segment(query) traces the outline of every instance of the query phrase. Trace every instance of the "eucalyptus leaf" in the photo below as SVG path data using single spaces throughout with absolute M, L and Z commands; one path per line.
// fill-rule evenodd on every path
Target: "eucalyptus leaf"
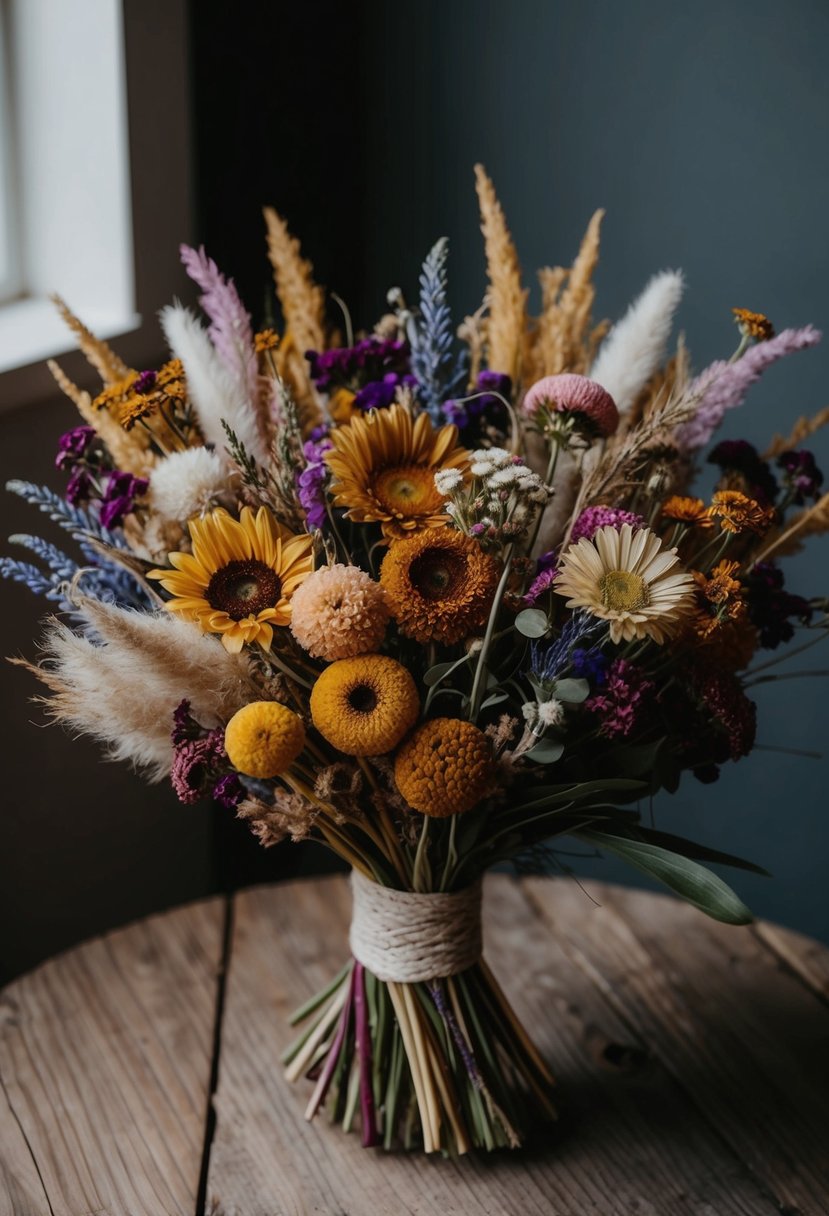
M 551 737 L 543 738 L 527 753 L 527 757 L 535 763 L 546 764 L 554 763 L 561 757 L 564 751 L 564 743 L 561 739 Z
M 469 655 L 464 655 L 461 659 L 449 662 L 442 662 L 434 665 L 427 670 L 423 677 L 423 683 L 428 687 L 435 685 L 447 676 L 455 669 L 468 661 Z
M 553 695 L 559 700 L 574 704 L 580 704 L 586 700 L 590 692 L 590 687 L 587 679 L 577 678 L 567 678 L 555 682 Z
M 542 637 L 548 632 L 549 624 L 546 614 L 539 609 L 529 608 L 522 611 L 516 616 L 514 624 L 517 631 L 526 637 L 534 639 Z
M 726 865 L 765 877 L 771 877 L 770 871 L 748 860 L 701 844 L 689 839 L 641 825 L 636 825 L 631 834 L 647 843 L 661 847 L 694 860 Z
M 734 891 L 718 876 L 694 860 L 651 843 L 590 830 L 583 830 L 573 834 L 582 840 L 593 844 L 600 849 L 614 853 L 637 868 L 655 878 L 688 902 L 716 920 L 729 924 L 742 925 L 752 923 L 753 916 Z
M 507 700 L 509 695 L 507 692 L 500 691 L 491 695 L 482 703 L 481 708 L 482 710 Z

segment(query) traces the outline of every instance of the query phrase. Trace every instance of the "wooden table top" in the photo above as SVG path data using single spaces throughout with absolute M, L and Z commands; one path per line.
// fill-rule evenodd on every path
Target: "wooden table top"
M 450 1160 L 369 1151 L 321 1118 L 309 1126 L 302 1118 L 308 1087 L 285 1083 L 277 1057 L 290 1038 L 287 1015 L 342 966 L 350 899 L 342 877 L 261 887 L 175 909 L 99 938 L 50 961 L 0 994 L 0 1216 L 245 1216 L 445 1214 L 449 1216 L 616 1216 L 761 1216 L 829 1213 L 829 950 L 794 933 L 763 923 L 742 929 L 720 926 L 673 899 L 611 886 L 497 876 L 486 880 L 486 955 L 558 1078 L 563 1118 L 543 1145 L 530 1151 Z

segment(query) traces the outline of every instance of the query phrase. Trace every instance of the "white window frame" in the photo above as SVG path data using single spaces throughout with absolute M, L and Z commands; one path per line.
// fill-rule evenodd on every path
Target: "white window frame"
M 20 290 L 16 299 L 0 304 L 0 409 L 28 404 L 54 394 L 45 359 L 59 355 L 69 375 L 85 386 L 94 383 L 82 361 L 73 355 L 75 340 L 57 316 L 48 296 L 56 291 L 98 336 L 113 339 L 126 361 L 137 367 L 152 365 L 163 348 L 155 313 L 184 285 L 176 254 L 179 242 L 192 236 L 187 2 L 183 0 L 1 0 L 14 70 L 12 128 L 23 135 L 13 150 L 20 217 Z

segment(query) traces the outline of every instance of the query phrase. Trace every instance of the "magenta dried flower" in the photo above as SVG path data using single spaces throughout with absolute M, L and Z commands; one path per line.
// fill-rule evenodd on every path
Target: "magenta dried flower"
M 595 534 L 601 527 L 611 526 L 619 530 L 624 524 L 628 524 L 635 529 L 642 528 L 645 524 L 644 518 L 637 514 L 617 508 L 599 505 L 585 508 L 577 518 L 573 526 L 570 538 L 570 543 L 575 543 L 583 537 L 591 541 Z

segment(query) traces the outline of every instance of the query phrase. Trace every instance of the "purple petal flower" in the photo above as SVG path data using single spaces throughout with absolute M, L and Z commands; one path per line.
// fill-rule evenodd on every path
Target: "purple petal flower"
M 820 342 L 822 334 L 811 325 L 798 329 L 786 329 L 773 338 L 750 347 L 742 357 L 734 363 L 715 361 L 694 380 L 687 391 L 689 397 L 700 399 L 694 417 L 676 431 L 676 439 L 682 451 L 692 452 L 707 444 L 720 424 L 726 412 L 742 403 L 749 388 L 758 381 L 766 368 L 785 356 L 814 346 Z
M 88 426 L 79 426 L 63 434 L 58 441 L 58 451 L 55 461 L 55 466 L 59 469 L 70 468 L 79 460 L 85 456 L 96 436 L 95 430 Z

